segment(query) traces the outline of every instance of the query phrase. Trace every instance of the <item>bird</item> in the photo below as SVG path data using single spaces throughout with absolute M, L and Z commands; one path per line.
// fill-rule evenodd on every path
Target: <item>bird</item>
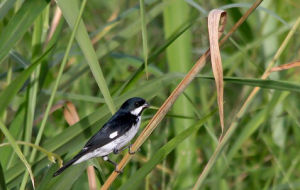
M 150 107 L 150 104 L 142 98 L 138 97 L 134 97 L 125 101 L 118 110 L 103 126 L 95 135 L 90 138 L 80 152 L 76 155 L 53 174 L 53 177 L 57 176 L 63 172 L 66 169 L 72 165 L 78 164 L 82 162 L 90 159 L 96 157 L 102 157 L 104 161 L 108 161 L 115 166 L 115 171 L 122 174 L 122 171 L 117 170 L 117 164 L 113 161 L 109 159 L 108 155 L 112 153 L 117 154 L 128 147 L 130 155 L 135 153 L 130 151 L 131 145 L 127 145 L 134 137 L 137 133 L 141 122 L 141 114 L 145 109 Z

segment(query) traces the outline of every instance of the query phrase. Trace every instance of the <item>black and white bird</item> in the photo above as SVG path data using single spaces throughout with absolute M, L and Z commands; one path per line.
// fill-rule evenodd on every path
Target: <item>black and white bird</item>
M 130 145 L 127 145 L 137 133 L 141 122 L 141 115 L 144 109 L 148 108 L 150 105 L 142 98 L 135 97 L 129 99 L 123 103 L 119 110 L 110 118 L 108 122 L 104 124 L 102 128 L 88 141 L 80 152 L 72 159 L 65 164 L 57 171 L 52 176 L 56 176 L 60 174 L 67 168 L 72 165 L 74 165 L 95 157 L 102 157 L 104 161 L 108 161 L 113 164 L 116 169 L 117 164 L 109 159 L 108 156 L 111 152 L 116 154 L 125 149 L 129 147 L 129 153 L 133 154 L 130 150 Z M 120 171 L 115 170 L 119 173 Z

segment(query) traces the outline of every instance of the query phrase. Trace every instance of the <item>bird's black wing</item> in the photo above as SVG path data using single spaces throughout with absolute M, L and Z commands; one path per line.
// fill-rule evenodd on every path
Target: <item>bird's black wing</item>
M 129 113 L 125 112 L 117 112 L 97 133 L 87 142 L 83 149 L 84 150 L 88 150 L 88 152 L 103 146 L 123 135 L 125 133 L 135 124 L 137 123 L 137 117 Z M 110 133 L 111 135 L 113 133 L 117 131 L 117 135 L 113 138 L 110 138 Z

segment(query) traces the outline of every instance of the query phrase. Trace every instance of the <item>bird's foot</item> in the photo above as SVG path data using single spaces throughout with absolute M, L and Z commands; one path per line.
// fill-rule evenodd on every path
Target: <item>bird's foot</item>
M 123 170 L 116 169 L 118 168 L 116 166 L 114 171 L 119 174 L 123 174 Z
M 109 162 L 110 163 L 115 166 L 115 170 L 114 171 L 120 174 L 124 173 L 123 172 L 123 171 L 118 169 L 117 166 L 118 166 L 117 163 L 109 159 L 108 156 L 104 156 L 103 158 L 104 160 Z
M 113 154 L 119 154 L 120 152 L 121 151 L 115 148 L 114 150 L 113 148 Z
M 133 155 L 138 151 L 140 151 L 140 149 L 139 147 L 137 151 L 132 151 L 131 149 L 132 147 L 132 143 L 130 146 L 129 144 L 128 153 L 131 155 Z

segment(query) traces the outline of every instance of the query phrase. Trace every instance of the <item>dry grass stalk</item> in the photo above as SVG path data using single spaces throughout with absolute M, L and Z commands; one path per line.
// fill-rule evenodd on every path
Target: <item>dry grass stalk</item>
M 300 65 L 300 61 L 296 61 L 291 63 L 290 63 L 274 67 L 269 71 L 272 72 L 273 72 L 285 70 L 292 68 L 299 67 Z

